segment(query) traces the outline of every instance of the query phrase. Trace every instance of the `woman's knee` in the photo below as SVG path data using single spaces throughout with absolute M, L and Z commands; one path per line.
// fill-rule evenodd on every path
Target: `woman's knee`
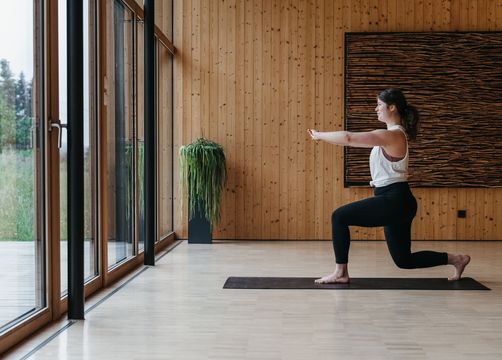
M 409 256 L 399 255 L 400 256 L 394 255 L 392 255 L 393 260 L 395 264 L 398 268 L 405 269 L 410 269 L 414 268 L 412 264 L 411 260 Z
M 331 218 L 332 224 L 338 223 L 343 223 L 345 215 L 344 214 L 345 212 L 342 206 L 334 211 L 333 212 Z

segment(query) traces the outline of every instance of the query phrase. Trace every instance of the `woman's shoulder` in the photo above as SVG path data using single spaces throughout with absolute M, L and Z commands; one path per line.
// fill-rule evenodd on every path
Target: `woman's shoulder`
M 391 133 L 396 134 L 396 137 L 400 138 L 404 138 L 403 137 L 407 140 L 408 140 L 408 137 L 406 131 L 404 127 L 400 125 L 395 125 L 391 127 L 386 131 L 393 132 Z

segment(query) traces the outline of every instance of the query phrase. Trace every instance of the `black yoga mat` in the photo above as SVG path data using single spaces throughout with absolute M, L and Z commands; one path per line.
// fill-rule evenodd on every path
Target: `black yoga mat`
M 350 284 L 317 284 L 313 281 L 317 278 L 274 277 L 229 277 L 222 288 L 229 289 L 341 289 L 364 289 L 368 290 L 372 289 L 385 290 L 490 290 L 489 288 L 471 278 L 467 277 L 457 281 L 449 281 L 445 278 L 351 278 Z

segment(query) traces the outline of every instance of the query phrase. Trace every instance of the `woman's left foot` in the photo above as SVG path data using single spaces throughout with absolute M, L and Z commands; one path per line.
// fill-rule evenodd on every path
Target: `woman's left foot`
M 453 281 L 460 280 L 463 272 L 465 268 L 469 263 L 471 259 L 469 255 L 456 255 L 456 259 L 452 262 L 452 264 L 455 268 L 455 273 L 453 277 L 448 278 L 449 281 Z
M 350 278 L 349 278 L 348 274 L 340 273 L 335 273 L 337 272 L 330 274 L 319 279 L 316 279 L 315 282 L 317 284 L 332 284 L 336 283 L 341 284 L 346 284 L 350 282 Z

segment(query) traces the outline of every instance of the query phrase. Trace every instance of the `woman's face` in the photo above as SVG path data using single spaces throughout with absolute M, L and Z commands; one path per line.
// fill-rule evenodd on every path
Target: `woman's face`
M 375 109 L 377 113 L 378 120 L 382 122 L 386 122 L 391 116 L 392 110 L 391 112 L 391 107 L 390 107 L 384 102 L 377 98 L 377 105 Z

